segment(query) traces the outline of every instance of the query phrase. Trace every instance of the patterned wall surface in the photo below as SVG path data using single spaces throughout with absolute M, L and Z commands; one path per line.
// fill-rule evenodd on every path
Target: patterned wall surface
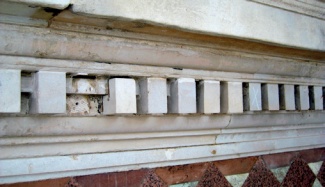
M 109 186 L 120 187 L 133 187 L 137 186 L 148 187 L 192 187 L 196 186 L 201 187 L 219 186 L 223 187 L 240 186 L 246 187 L 250 186 L 292 186 L 296 187 L 321 186 L 325 186 L 325 148 L 317 149 L 295 152 L 282 153 L 236 159 L 176 166 L 165 167 L 152 169 L 145 169 L 123 172 L 117 172 L 67 178 L 48 180 L 35 182 L 11 184 L 12 185 L 0 185 L 2 187 L 15 187 L 19 186 L 30 187 L 51 186 L 74 187 L 86 187 L 90 186 L 99 187 Z

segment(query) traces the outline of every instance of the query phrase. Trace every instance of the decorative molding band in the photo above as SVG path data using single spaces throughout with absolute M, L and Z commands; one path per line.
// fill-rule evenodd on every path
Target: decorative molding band
M 131 64 L 177 68 L 182 68 L 229 72 L 289 76 L 319 78 L 325 78 L 325 66 L 322 60 L 316 61 L 285 58 L 243 52 L 224 49 L 215 49 L 211 48 L 152 41 L 108 36 L 96 34 L 79 33 L 59 30 L 44 28 L 37 28 L 0 24 L 0 38 L 2 42 L 0 44 L 0 54 L 12 56 L 26 56 L 40 58 L 58 59 L 86 61 L 93 61 L 105 63 L 116 63 Z M 49 66 L 44 69 L 50 69 Z
M 226 144 L 172 148 L 148 150 L 105 153 L 88 154 L 64 156 L 40 157 L 20 159 L 10 159 L 0 160 L 1 172 L 1 183 L 7 183 L 40 180 L 51 178 L 57 178 L 71 176 L 77 176 L 84 175 L 117 171 L 124 171 L 145 168 L 150 168 L 194 163 L 245 157 L 298 150 L 318 148 L 323 147 L 325 142 L 324 135 L 318 136 L 294 138 L 279 139 L 250 142 L 242 142 Z

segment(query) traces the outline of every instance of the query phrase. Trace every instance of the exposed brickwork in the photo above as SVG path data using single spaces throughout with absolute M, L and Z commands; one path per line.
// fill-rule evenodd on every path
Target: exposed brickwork
M 305 187 L 312 186 L 316 177 L 311 170 L 306 162 L 300 158 L 296 158 L 292 164 L 291 165 L 289 170 L 286 175 L 286 176 L 283 181 L 282 184 L 283 187 L 292 187 L 290 186 L 300 187 L 298 186 Z
M 280 183 L 273 174 L 267 167 L 262 159 L 259 159 L 254 166 L 250 172 L 248 177 L 245 182 L 244 181 L 243 187 L 252 187 L 257 186 L 255 187 L 261 186 L 276 187 L 280 186 Z
M 219 170 L 214 164 L 211 164 L 207 169 L 199 182 L 197 186 L 200 187 L 231 187 L 230 183 L 227 180 Z

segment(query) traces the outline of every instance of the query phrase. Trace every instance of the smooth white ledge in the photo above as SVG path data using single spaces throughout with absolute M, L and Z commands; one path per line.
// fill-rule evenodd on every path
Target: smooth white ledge
M 70 0 L 6 0 L 12 2 L 27 4 L 30 5 L 32 5 L 44 7 L 48 7 L 58 9 L 64 9 L 69 6 L 70 2 Z
M 217 115 L 197 115 L 177 116 L 173 115 L 157 116 L 149 116 L 145 115 L 141 116 L 110 116 L 88 117 L 82 117 L 78 116 L 74 117 L 64 116 L 42 116 L 42 119 L 38 116 L 1 116 L 0 125 L 0 137 L 11 136 L 37 136 L 60 135 L 112 134 L 121 133 L 133 133 L 154 132 L 175 131 L 184 130 L 188 131 L 195 130 L 203 130 L 220 129 L 224 130 L 225 126 L 228 130 L 236 128 L 242 128 L 244 132 L 249 127 L 261 128 L 262 127 L 282 127 L 305 124 L 324 124 L 325 118 L 324 111 L 311 111 L 309 112 L 284 112 L 282 113 L 262 112 L 258 114 L 235 114 L 227 115 L 223 114 Z
M 211 0 L 207 0 L 194 3 L 190 1 L 173 0 L 169 0 L 161 2 L 153 2 L 150 0 L 138 0 L 131 3 L 127 0 L 116 0 L 108 1 L 96 0 L 92 1 L 84 0 L 73 1 L 72 11 L 77 13 L 100 17 L 115 17 L 132 20 L 140 20 L 169 27 L 174 27 L 188 31 L 213 35 L 224 35 L 237 38 L 253 40 L 306 49 L 324 51 L 325 49 L 324 37 L 325 25 L 323 20 L 295 13 L 281 9 L 249 1 L 236 0 L 232 1 L 224 0 L 217 1 Z M 270 32 L 276 28 L 277 32 Z
M 286 84 L 325 86 L 325 79 L 319 78 L 313 78 L 294 76 L 296 77 L 288 76 L 281 76 L 265 74 L 258 74 L 229 72 L 187 69 L 185 68 L 181 71 L 174 72 L 176 71 L 168 67 L 158 67 L 141 65 L 113 64 L 97 63 L 93 61 L 65 60 L 28 57 L 11 56 L 9 55 L 0 55 L 0 68 L 13 69 L 21 69 L 32 72 L 41 70 L 48 71 L 58 71 L 73 73 L 80 73 L 82 68 L 83 73 L 100 75 L 127 76 L 137 76 L 160 77 L 178 78 L 181 77 L 190 77 L 198 80 L 203 79 L 222 81 L 243 82 L 254 82 Z

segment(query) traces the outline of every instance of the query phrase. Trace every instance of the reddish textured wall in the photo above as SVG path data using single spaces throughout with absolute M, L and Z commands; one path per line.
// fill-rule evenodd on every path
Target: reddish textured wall
M 197 186 L 222 186 L 227 187 L 231 185 L 224 176 L 245 173 L 250 173 L 242 186 L 301 186 L 305 187 L 312 186 L 316 177 L 324 187 L 325 185 L 325 148 L 321 149 L 316 149 L 303 151 L 283 153 L 252 157 L 194 164 L 166 167 L 151 169 L 145 169 L 123 172 L 117 172 L 75 177 L 32 182 L 6 185 L 0 185 L 0 187 L 16 187 L 20 186 L 29 187 L 51 186 L 68 187 L 86 187 L 90 186 L 95 187 L 113 186 L 116 187 L 151 186 L 164 187 L 173 184 L 195 181 L 199 181 Z M 271 169 L 285 166 L 290 166 L 282 182 L 278 181 L 271 171 Z M 323 163 L 317 175 L 314 174 L 308 165 L 309 163 L 323 161 Z

